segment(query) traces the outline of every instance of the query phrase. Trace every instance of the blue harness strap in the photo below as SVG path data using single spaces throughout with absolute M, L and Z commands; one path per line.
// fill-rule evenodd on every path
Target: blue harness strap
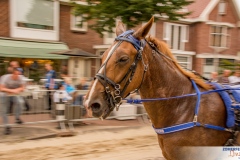
M 226 108 L 227 118 L 226 122 L 226 126 L 229 127 L 229 128 L 234 126 L 235 124 L 234 110 L 232 110 L 231 105 L 232 104 L 231 99 L 229 95 L 226 91 L 221 91 L 219 92 L 218 92 L 222 99 L 224 103 Z M 216 83 L 212 83 L 212 85 L 214 85 L 216 89 L 221 89 L 223 88 L 220 84 Z
M 196 122 L 198 123 L 191 122 L 187 122 L 189 123 L 178 124 L 180 125 L 175 125 L 170 127 L 162 128 L 154 128 L 154 125 L 153 127 L 156 133 L 159 134 L 164 134 L 171 133 L 184 130 L 192 128 L 196 126 L 200 126 L 200 123 Z
M 154 129 L 157 134 L 166 134 L 171 133 L 188 129 L 195 127 L 201 127 L 218 130 L 220 131 L 224 131 L 233 132 L 233 130 L 219 126 L 217 126 L 209 124 L 200 124 L 197 120 L 198 113 L 200 106 L 201 95 L 205 92 L 200 92 L 196 84 L 192 79 L 191 81 L 192 83 L 195 90 L 196 90 L 197 100 L 195 110 L 195 114 L 192 122 L 189 122 L 172 126 L 170 127 L 160 128 L 156 128 L 153 126 Z M 228 127 L 234 125 L 235 119 L 232 123 L 232 118 L 228 118 L 227 125 Z M 232 114 L 232 112 L 229 112 L 228 110 L 228 114 Z M 221 91 L 224 95 L 225 95 L 223 91 Z M 227 115 L 230 117 L 232 117 L 231 115 Z M 233 115 L 233 118 L 235 117 Z M 219 85 L 218 88 L 219 90 Z M 229 109 L 231 109 L 230 107 Z M 234 115 L 234 113 L 233 114 Z

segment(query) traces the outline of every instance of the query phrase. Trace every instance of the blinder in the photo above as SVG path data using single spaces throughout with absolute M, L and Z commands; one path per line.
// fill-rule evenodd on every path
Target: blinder
M 138 62 L 142 60 L 142 62 L 144 66 L 144 72 L 142 78 L 141 84 L 139 86 L 135 91 L 137 91 L 140 87 L 144 78 L 145 73 L 147 70 L 147 66 L 143 61 L 142 55 L 143 49 L 145 45 L 145 40 L 141 41 L 137 39 L 132 35 L 134 31 L 132 30 L 128 30 L 120 35 L 114 40 L 118 41 L 118 42 L 115 47 L 110 54 L 109 59 L 108 57 L 99 69 L 103 68 L 104 69 L 104 73 L 97 73 L 95 76 L 105 88 L 105 92 L 107 96 L 107 103 L 108 101 L 110 107 L 110 111 L 113 111 L 115 107 L 118 109 L 122 102 L 122 99 L 126 90 L 128 86 L 131 82 L 136 71 Z M 117 84 L 106 76 L 106 69 L 107 63 L 114 52 L 117 48 L 123 41 L 126 41 L 130 43 L 134 46 L 137 51 L 134 61 L 129 68 L 128 72 L 123 77 Z M 124 85 L 122 90 L 121 91 L 121 86 L 120 84 L 124 81 L 126 81 L 126 84 Z M 110 89 L 110 87 L 114 89 L 112 92 Z

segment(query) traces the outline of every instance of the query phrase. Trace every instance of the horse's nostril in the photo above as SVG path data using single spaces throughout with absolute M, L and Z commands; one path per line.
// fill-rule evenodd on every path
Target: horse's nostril
M 99 103 L 93 103 L 91 106 L 93 112 L 98 112 L 100 110 L 101 106 Z

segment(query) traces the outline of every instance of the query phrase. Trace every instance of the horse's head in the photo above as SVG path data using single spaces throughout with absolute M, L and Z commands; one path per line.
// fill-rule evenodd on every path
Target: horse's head
M 142 56 L 145 43 L 144 38 L 148 33 L 152 25 L 154 19 L 151 17 L 150 21 L 135 32 L 131 30 L 126 32 L 123 25 L 120 21 L 117 26 L 116 31 L 117 36 L 116 40 L 110 48 L 106 50 L 103 56 L 102 60 L 102 64 L 88 93 L 86 97 L 85 105 L 92 115 L 96 117 L 102 118 L 106 118 L 116 106 L 120 106 L 122 98 L 124 98 L 132 91 L 139 88 L 144 78 L 144 74 L 147 68 L 147 65 L 145 65 L 145 61 L 143 56 Z

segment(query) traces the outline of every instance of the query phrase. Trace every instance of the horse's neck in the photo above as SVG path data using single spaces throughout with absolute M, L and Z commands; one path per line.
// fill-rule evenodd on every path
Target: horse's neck
M 168 61 L 159 55 L 151 55 L 155 57 L 153 57 L 148 59 L 149 69 L 146 74 L 144 81 L 140 89 L 140 94 L 143 99 L 148 98 L 165 98 L 169 97 L 178 96 L 194 92 L 191 82 L 188 78 L 179 71 L 176 67 L 171 65 L 172 62 Z M 193 108 L 189 107 L 188 103 L 193 103 L 194 105 L 194 100 L 190 98 L 187 102 L 185 99 L 178 99 L 161 101 L 157 101 L 146 103 L 144 105 L 154 125 L 158 125 L 155 127 L 160 127 L 177 123 L 186 117 L 182 115 L 186 114 L 190 114 L 187 112 L 193 112 Z M 179 114 L 179 118 L 175 118 L 175 121 L 173 121 L 172 117 L 178 117 Z M 190 116 L 185 116 L 188 117 Z

